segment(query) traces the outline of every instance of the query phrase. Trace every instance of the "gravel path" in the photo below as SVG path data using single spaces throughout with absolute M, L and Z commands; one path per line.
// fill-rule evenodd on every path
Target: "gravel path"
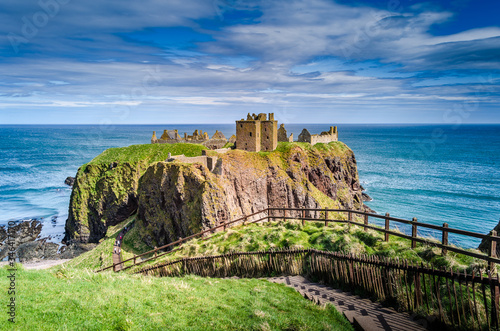
M 60 259 L 56 260 L 43 260 L 30 262 L 22 263 L 22 264 L 25 269 L 46 269 L 56 265 L 58 265 L 68 261 L 70 261 L 70 259 Z M 7 260 L 2 262 L 0 262 L 0 266 L 3 266 L 8 264 Z

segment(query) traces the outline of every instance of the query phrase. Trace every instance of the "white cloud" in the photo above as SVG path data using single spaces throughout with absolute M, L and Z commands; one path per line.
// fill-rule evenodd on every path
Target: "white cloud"
M 143 110 L 162 110 L 173 113 L 192 108 L 235 110 L 271 111 L 284 106 L 303 111 L 344 107 L 348 112 L 357 107 L 372 107 L 390 104 L 396 109 L 420 102 L 437 105 L 470 100 L 487 103 L 497 99 L 500 89 L 498 79 L 484 84 L 490 89 L 483 95 L 475 95 L 474 84 L 468 82 L 458 86 L 445 86 L 436 77 L 449 76 L 451 70 L 463 72 L 480 70 L 476 75 L 500 69 L 500 27 L 474 29 L 446 36 L 433 36 L 429 31 L 431 27 L 450 19 L 453 13 L 411 8 L 392 10 L 380 10 L 365 6 L 350 6 L 324 0 L 259 1 L 262 16 L 244 24 L 224 21 L 232 2 L 224 9 L 210 1 L 199 0 L 194 2 L 149 0 L 144 2 L 101 1 L 91 0 L 84 3 L 71 2 L 66 6 L 14 55 L 7 39 L 0 41 L 0 52 L 7 55 L 0 67 L 2 74 L 0 107 L 48 108 L 52 107 L 98 109 L 104 112 L 119 106 Z M 127 37 L 130 32 L 146 31 L 150 28 L 182 26 L 212 37 L 211 41 L 194 43 L 190 49 L 172 49 L 157 42 L 141 42 Z M 0 18 L 0 36 L 12 32 L 21 33 L 22 17 L 28 17 L 40 9 L 36 6 L 7 0 Z M 350 66 L 347 70 L 344 63 L 372 62 L 376 68 Z M 218 27 L 214 31 L 200 23 L 200 19 L 216 21 Z M 387 63 L 395 74 L 389 75 L 375 69 Z M 335 58 L 332 65 L 325 64 L 324 58 Z M 431 86 L 417 83 L 429 81 L 437 82 Z

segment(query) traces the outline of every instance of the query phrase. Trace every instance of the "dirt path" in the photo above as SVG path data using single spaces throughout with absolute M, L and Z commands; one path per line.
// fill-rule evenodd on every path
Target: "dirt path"
M 56 265 L 58 265 L 68 261 L 70 261 L 70 259 L 60 259 L 56 260 L 44 260 L 29 262 L 22 263 L 23 267 L 26 269 L 46 269 Z M 0 262 L 0 266 L 2 266 L 8 264 L 8 262 Z
M 115 264 L 114 271 L 118 271 L 122 269 L 123 269 L 121 250 L 122 241 L 126 233 L 130 230 L 133 225 L 132 223 L 131 225 L 125 226 L 125 228 L 121 230 L 116 239 L 113 248 L 113 253 L 112 258 L 114 266 Z

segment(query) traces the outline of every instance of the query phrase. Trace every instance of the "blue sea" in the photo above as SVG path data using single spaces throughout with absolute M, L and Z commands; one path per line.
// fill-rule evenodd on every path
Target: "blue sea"
M 498 223 L 500 216 L 500 125 L 338 125 L 339 139 L 344 142 L 355 152 L 361 184 L 374 201 L 366 203 L 379 214 L 389 213 L 393 216 L 408 219 L 415 217 L 421 222 L 442 225 L 445 221 L 451 227 L 483 233 L 487 233 Z M 107 148 L 149 143 L 153 130 L 160 134 L 165 129 L 174 129 L 191 134 L 196 129 L 207 131 L 211 136 L 217 129 L 229 137 L 236 132 L 234 124 L 218 125 L 126 125 L 122 126 L 74 125 L 27 126 L 17 125 L 0 125 L 0 224 L 6 224 L 9 220 L 40 219 L 44 222 L 43 236 L 51 235 L 56 243 L 62 239 L 71 191 L 63 182 L 67 176 L 74 176 L 79 166 L 89 161 Z M 296 137 L 305 127 L 313 134 L 328 130 L 329 124 L 311 125 L 287 124 L 286 129 Z M 479 240 L 460 236 L 449 236 L 452 242 L 463 247 L 477 247 Z

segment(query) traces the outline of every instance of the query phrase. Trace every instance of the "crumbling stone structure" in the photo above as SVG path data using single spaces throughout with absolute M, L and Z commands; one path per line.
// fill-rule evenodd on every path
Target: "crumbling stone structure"
M 201 144 L 205 146 L 210 149 L 218 149 L 223 148 L 227 141 L 227 140 L 223 133 L 218 131 L 210 138 L 207 132 L 203 132 L 202 130 L 195 130 L 192 135 L 187 135 L 187 133 L 184 133 L 184 137 L 181 137 L 178 132 L 178 130 L 165 130 L 159 140 L 156 135 L 156 131 L 154 131 L 151 140 L 151 144 L 158 143 L 167 143 L 171 144 L 178 143 L 186 143 Z
M 279 129 L 278 130 L 278 142 L 293 142 L 293 134 L 292 132 L 288 138 L 287 133 L 287 132 L 284 126 L 284 124 L 281 124 Z
M 172 162 L 176 161 L 184 163 L 198 163 L 203 165 L 211 171 L 213 171 L 217 165 L 218 157 L 213 155 L 211 156 L 207 155 L 207 150 L 202 150 L 202 156 L 190 157 L 186 157 L 184 154 L 172 156 L 169 152 L 168 158 L 164 161 L 168 162 Z M 224 148 L 222 149 L 216 149 L 215 152 L 220 153 L 225 153 L 229 151 L 229 148 Z
M 246 120 L 242 119 L 240 121 L 236 121 L 236 148 L 247 151 L 272 151 L 277 148 L 278 137 L 277 122 L 274 118 L 274 114 L 269 112 L 269 120 L 264 112 L 257 115 L 253 114 L 252 115 L 248 114 Z
M 313 145 L 317 143 L 328 143 L 334 141 L 338 141 L 338 133 L 336 125 L 335 127 L 331 126 L 329 131 L 323 132 L 320 134 L 315 134 L 311 135 L 307 129 L 304 129 L 298 137 L 298 142 L 307 142 Z

